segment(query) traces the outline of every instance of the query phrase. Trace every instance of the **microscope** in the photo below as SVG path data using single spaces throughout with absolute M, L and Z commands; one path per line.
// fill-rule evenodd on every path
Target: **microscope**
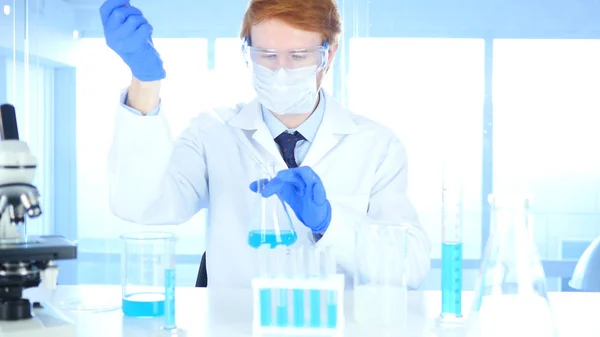
M 33 183 L 37 165 L 36 159 L 31 153 L 27 144 L 19 139 L 15 109 L 10 105 L 0 105 L 0 337 L 44 337 L 49 336 L 76 337 L 75 325 L 49 305 L 31 302 L 23 297 L 23 290 L 30 288 L 36 288 L 41 284 L 48 289 L 55 289 L 57 284 L 58 267 L 54 261 L 73 259 L 77 258 L 77 246 L 63 237 L 57 236 L 28 236 L 26 230 L 26 218 L 36 218 L 42 214 L 39 199 L 39 191 Z

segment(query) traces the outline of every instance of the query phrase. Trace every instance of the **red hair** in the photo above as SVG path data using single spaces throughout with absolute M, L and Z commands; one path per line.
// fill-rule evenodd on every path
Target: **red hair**
M 249 39 L 252 26 L 256 25 L 265 20 L 277 18 L 298 29 L 306 31 L 321 33 L 324 40 L 332 44 L 337 43 L 342 29 L 342 25 L 339 11 L 335 0 L 251 0 L 244 16 L 240 37 Z

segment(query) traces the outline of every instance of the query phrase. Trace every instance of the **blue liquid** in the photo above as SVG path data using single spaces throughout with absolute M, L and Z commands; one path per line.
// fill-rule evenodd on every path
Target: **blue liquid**
M 260 301 L 259 305 L 260 307 L 260 321 L 262 326 L 270 326 L 272 323 L 272 298 L 270 289 L 260 289 Z
M 136 293 L 125 296 L 122 300 L 122 310 L 125 316 L 136 317 L 158 317 L 164 315 L 165 299 L 164 294 L 158 293 Z
M 279 231 L 279 235 L 273 230 L 261 231 L 263 230 L 251 230 L 248 235 L 248 243 L 250 247 L 254 248 L 258 248 L 262 245 L 269 245 L 271 249 L 279 245 L 290 246 L 295 243 L 297 239 L 297 235 L 294 231 L 290 230 L 283 230 Z
M 332 291 L 328 291 L 327 294 L 327 327 L 330 328 L 336 328 L 337 324 L 337 308 L 336 293 Z
M 165 320 L 165 329 L 173 329 L 176 327 L 175 322 L 175 288 L 176 278 L 175 269 L 165 269 L 165 299 L 166 297 L 165 306 L 165 311 L 166 315 Z
M 454 243 L 450 244 L 442 243 L 442 315 L 447 314 L 452 314 L 457 317 L 461 317 L 461 303 L 462 281 L 462 243 Z
M 337 327 L 337 305 L 335 304 L 328 304 L 327 307 L 328 318 L 327 323 L 327 327 L 333 329 Z
M 317 328 L 321 327 L 321 298 L 319 290 L 310 290 L 310 327 Z
M 289 319 L 288 302 L 288 293 L 286 289 L 279 289 L 277 305 L 277 325 L 280 327 L 287 327 L 289 323 L 288 324 Z
M 305 311 L 304 300 L 304 290 L 300 289 L 294 289 L 293 292 L 293 298 L 294 314 L 293 312 L 294 326 L 297 327 L 305 327 L 305 314 L 304 309 Z

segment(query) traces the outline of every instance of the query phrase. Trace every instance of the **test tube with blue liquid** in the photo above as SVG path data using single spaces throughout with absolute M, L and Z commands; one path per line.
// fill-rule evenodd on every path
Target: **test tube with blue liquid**
M 293 327 L 301 328 L 306 325 L 306 317 L 307 313 L 305 302 L 306 304 L 306 289 L 300 287 L 296 287 L 292 290 L 293 294 L 292 298 L 293 304 Z M 293 250 L 292 258 L 293 278 L 300 281 L 306 279 L 306 270 L 307 252 L 306 247 L 300 246 Z
M 310 310 L 309 325 L 314 328 L 317 328 L 321 326 L 321 290 L 319 289 L 309 290 L 309 302 Z M 309 253 L 308 270 L 310 279 L 318 279 L 321 275 L 320 271 L 321 267 L 321 257 L 318 250 L 311 248 Z
M 270 251 L 270 266 L 271 274 L 273 279 L 286 279 L 290 277 L 292 273 L 291 256 L 289 246 L 283 245 L 279 245 Z M 281 287 L 271 290 L 274 296 L 275 314 L 275 319 L 274 326 L 288 326 L 291 320 L 290 313 L 289 299 L 292 289 Z
M 462 326 L 464 323 L 462 312 L 462 274 L 463 270 L 462 266 L 463 256 L 462 231 L 462 190 L 460 184 L 460 180 L 450 180 L 451 178 L 445 177 L 442 190 L 442 287 L 442 311 L 439 320 L 439 325 L 444 326 Z
M 327 328 L 333 329 L 337 327 L 338 321 L 337 323 L 338 314 L 337 316 L 338 309 L 339 295 L 336 291 L 332 290 L 325 291 L 326 315 L 327 318 L 326 323 Z M 326 247 L 322 249 L 323 272 L 324 278 L 328 281 L 334 279 L 337 273 L 337 265 L 336 261 L 335 256 L 331 247 Z

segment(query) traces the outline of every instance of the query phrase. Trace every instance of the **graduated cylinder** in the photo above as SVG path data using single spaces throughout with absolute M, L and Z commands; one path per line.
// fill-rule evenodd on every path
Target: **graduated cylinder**
M 442 280 L 441 288 L 442 290 L 442 311 L 440 317 L 440 324 L 445 325 L 450 324 L 463 323 L 462 318 L 462 268 L 463 254 L 462 231 L 463 227 L 462 210 L 463 206 L 462 199 L 462 191 L 460 185 L 445 182 L 442 192 Z

